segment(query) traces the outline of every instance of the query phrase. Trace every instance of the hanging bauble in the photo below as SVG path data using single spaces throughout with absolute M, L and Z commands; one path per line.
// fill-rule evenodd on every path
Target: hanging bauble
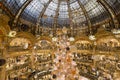
M 52 40 L 54 42 L 55 42 L 59 39 L 57 37 L 53 37 Z
M 68 47 L 66 47 L 66 50 L 69 51 L 71 49 Z
M 54 73 L 53 75 L 53 79 L 56 79 L 57 77 Z

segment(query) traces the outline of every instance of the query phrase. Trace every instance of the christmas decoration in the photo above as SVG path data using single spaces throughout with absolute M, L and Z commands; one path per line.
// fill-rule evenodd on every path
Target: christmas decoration
M 66 35 L 61 35 L 63 36 L 59 36 L 57 41 L 56 42 L 58 48 L 56 52 L 54 53 L 55 55 L 54 63 L 53 68 L 52 76 L 53 80 L 82 80 L 79 74 L 79 69 L 78 71 L 77 65 L 75 61 L 73 61 L 74 57 L 71 51 L 71 48 L 69 40 L 68 40 Z

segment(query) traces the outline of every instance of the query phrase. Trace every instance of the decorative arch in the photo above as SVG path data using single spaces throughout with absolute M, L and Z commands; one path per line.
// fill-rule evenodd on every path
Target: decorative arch
M 35 37 L 33 34 L 26 32 L 18 32 L 16 36 L 17 37 L 21 37 L 26 38 L 30 40 L 33 45 L 34 43 L 36 38 Z
M 73 41 L 73 46 L 74 44 L 77 49 L 77 53 L 84 54 L 91 54 L 91 50 L 93 50 L 93 42 L 90 40 L 89 39 L 87 36 L 79 36 L 81 37 L 76 37 L 74 43 Z
M 52 38 L 47 36 L 41 36 L 37 38 L 37 41 L 44 40 L 46 40 L 52 43 L 53 43 L 52 40 Z
M 44 44 L 45 42 L 47 46 L 48 43 L 48 46 L 51 46 L 52 50 L 55 45 L 52 41 L 52 38 L 47 36 L 41 36 L 37 38 L 36 41 L 35 45 L 40 46 L 43 41 Z
M 22 37 L 15 37 L 17 38 L 13 38 L 9 43 L 9 46 L 8 51 L 11 52 L 23 51 L 31 49 L 31 45 L 32 45 L 30 40 L 26 38 Z
M 117 39 L 113 36 L 107 36 L 102 38 L 101 38 L 96 41 L 97 46 L 97 50 L 102 51 L 112 52 L 116 50 L 120 45 L 120 43 L 118 39 Z
M 96 43 L 97 47 L 96 45 L 98 51 L 108 52 L 112 52 L 118 47 L 119 47 L 120 44 L 119 41 L 111 32 L 105 31 L 105 29 L 101 27 L 100 29 L 99 27 L 99 30 L 95 36 L 96 36 Z
M 74 39 L 76 40 L 72 43 L 74 44 L 79 41 L 86 41 L 90 43 L 92 43 L 92 41 L 86 36 L 78 36 Z
M 33 47 L 35 41 L 35 37 L 30 33 L 24 32 L 18 32 L 16 36 L 12 38 L 9 38 L 9 42 L 8 43 L 9 47 L 9 51 L 13 51 L 20 50 L 20 51 L 30 49 Z

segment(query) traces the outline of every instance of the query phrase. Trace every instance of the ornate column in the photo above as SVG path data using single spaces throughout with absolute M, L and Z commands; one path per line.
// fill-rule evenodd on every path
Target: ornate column
M 56 11 L 56 13 L 54 19 L 54 28 L 58 27 L 57 26 L 58 21 L 57 18 L 58 20 L 60 6 L 61 1 L 59 0 L 58 1 L 58 5 Z
M 84 14 L 88 24 L 88 29 L 91 36 L 92 34 L 92 26 L 89 15 L 88 14 L 85 8 L 81 2 L 79 1 L 81 0 L 77 0 L 77 1 L 80 6 L 80 7 L 82 10 Z
M 2 71 L 1 69 L 0 80 L 6 80 L 6 74 L 7 76 L 6 71 L 6 60 L 7 48 L 7 44 L 8 46 L 7 41 L 7 37 L 3 37 L 3 40 L 1 44 L 2 44 L 2 54 L 3 52 L 2 57 L 3 61 L 4 61 L 2 66 L 1 67 Z
M 50 3 L 53 1 L 51 0 L 49 0 L 44 6 L 44 7 L 40 13 L 38 19 L 37 18 L 36 29 L 36 33 L 39 32 L 39 25 L 41 21 L 41 19 L 43 16 Z
M 34 53 L 35 55 L 35 50 L 33 46 L 30 50 L 31 55 L 30 56 L 31 64 L 31 68 L 34 69 L 35 69 L 35 58 Z
M 70 6 L 70 1 L 69 0 L 65 0 L 67 1 L 68 11 L 69 18 L 70 26 L 70 32 L 72 37 L 74 34 L 74 24 L 72 18 L 71 11 L 72 13 Z
M 93 54 L 91 55 L 95 55 L 96 53 L 96 48 L 97 44 L 96 41 L 93 41 Z M 93 64 L 94 68 L 96 65 L 96 61 L 94 59 Z
M 70 1 L 69 0 L 65 0 L 67 1 L 68 8 L 68 12 L 70 21 L 70 28 L 73 28 L 73 23 L 72 18 L 70 5 Z
M 33 0 L 26 0 L 26 1 L 19 10 L 17 14 L 16 13 L 15 18 L 13 22 L 13 27 L 15 27 L 18 20 L 21 14 L 24 10 Z
M 116 16 L 116 13 L 115 12 L 109 4 L 104 0 L 97 0 L 102 6 L 103 4 L 103 7 L 107 10 L 110 15 L 116 29 L 120 28 L 119 27 L 119 22 Z

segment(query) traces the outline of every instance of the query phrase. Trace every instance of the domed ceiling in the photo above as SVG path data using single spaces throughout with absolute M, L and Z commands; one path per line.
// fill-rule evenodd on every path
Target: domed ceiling
M 77 25 L 84 26 L 88 25 L 86 18 L 87 17 L 90 19 L 92 25 L 96 24 L 96 23 L 100 22 L 105 19 L 110 17 L 107 11 L 101 4 L 96 1 L 98 0 L 32 0 L 26 7 L 22 13 L 20 17 L 35 24 L 39 23 L 39 24 L 43 26 L 47 26 L 52 27 L 55 23 L 58 26 L 70 26 L 71 23 L 73 23 L 73 25 Z M 23 4 L 24 5 L 27 0 L 5 0 L 4 3 L 11 11 L 15 16 Z M 106 0 L 106 2 L 108 2 L 116 12 L 116 13 L 119 12 L 120 9 L 117 8 L 119 8 L 119 4 L 120 3 L 116 2 L 120 0 Z M 87 15 L 86 17 L 85 13 L 87 13 Z

